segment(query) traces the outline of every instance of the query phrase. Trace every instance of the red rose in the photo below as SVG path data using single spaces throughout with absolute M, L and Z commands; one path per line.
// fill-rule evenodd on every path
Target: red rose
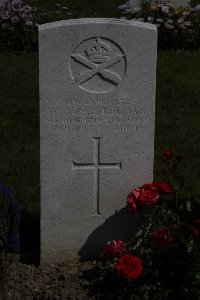
M 152 236 L 150 238 L 152 242 L 154 247 L 158 249 L 160 249 L 164 248 L 172 243 L 173 239 L 173 235 L 171 231 L 165 227 L 161 227 L 157 229 L 156 229 Z
M 108 245 L 102 253 L 102 255 L 101 253 L 102 258 L 107 259 L 111 259 L 120 254 L 123 252 L 124 252 L 125 247 L 125 243 L 123 241 L 119 240 L 114 240 L 110 242 L 109 241 Z
M 131 254 L 126 254 L 122 255 L 116 265 L 117 274 L 122 277 L 126 279 L 131 280 L 136 279 L 141 273 L 143 269 L 141 259 Z
M 170 193 L 172 192 L 172 188 L 171 185 L 167 184 L 169 183 L 161 182 L 153 182 L 152 185 L 153 186 L 159 190 L 160 191 L 166 193 Z
M 139 211 L 140 210 L 144 207 L 151 204 L 156 202 L 159 198 L 160 196 L 158 192 L 158 189 L 153 186 L 150 184 L 146 184 L 142 186 L 133 190 L 134 191 L 130 192 L 127 198 L 127 203 L 130 207 L 130 211 L 133 212 Z
M 170 150 L 165 151 L 162 155 L 162 159 L 167 161 L 171 160 L 174 156 L 173 152 Z
M 189 227 L 191 231 L 191 235 L 194 237 L 200 237 L 200 226 L 199 228 L 200 223 L 200 219 L 198 218 L 193 221 L 196 225 L 197 223 L 197 226 L 193 226 L 189 225 Z
M 191 231 L 191 235 L 194 237 L 196 237 L 200 236 L 200 230 L 195 226 L 191 226 L 189 227 Z

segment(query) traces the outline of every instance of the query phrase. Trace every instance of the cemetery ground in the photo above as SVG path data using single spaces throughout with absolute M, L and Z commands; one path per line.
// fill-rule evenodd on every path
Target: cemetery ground
M 76 265 L 54 265 L 46 267 L 38 267 L 39 247 L 40 180 L 39 175 L 39 102 L 38 79 L 38 58 L 36 54 L 25 54 L 21 55 L 5 54 L 0 56 L 0 78 L 1 86 L 0 101 L 1 119 L 0 134 L 1 138 L 0 151 L 1 162 L 0 160 L 1 179 L 8 185 L 13 186 L 15 199 L 19 202 L 23 210 L 21 226 L 22 251 L 20 263 L 11 265 L 10 279 L 7 283 L 11 292 L 10 300 L 15 292 L 15 299 L 60 299 L 93 299 L 94 294 L 88 296 L 89 286 L 86 290 L 83 286 L 89 285 L 89 277 L 83 277 L 84 271 L 93 267 L 94 261 Z M 182 152 L 184 156 L 184 162 L 181 170 L 186 181 L 185 190 L 195 197 L 199 196 L 200 165 L 199 160 L 200 138 L 199 113 L 200 109 L 200 81 L 199 76 L 200 52 L 173 52 L 158 50 L 156 106 L 155 162 L 154 169 L 154 176 L 158 180 L 162 178 L 161 170 L 160 155 L 165 149 L 170 149 L 176 152 Z M 126 199 L 124 199 L 124 207 L 126 204 Z

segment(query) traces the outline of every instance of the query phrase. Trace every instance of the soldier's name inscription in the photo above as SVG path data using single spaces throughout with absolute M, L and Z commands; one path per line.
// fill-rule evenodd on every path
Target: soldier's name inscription
M 133 130 L 133 132 L 143 128 L 147 126 L 150 122 L 150 117 L 148 113 L 138 104 L 133 105 L 135 106 L 130 105 L 131 99 L 98 99 L 94 101 L 91 106 L 91 101 L 87 101 L 87 99 L 73 99 L 71 98 L 66 100 L 66 105 L 63 105 L 63 107 L 48 107 L 46 113 L 45 123 L 49 126 L 51 130 L 82 132 L 98 132 L 103 130 L 116 132 Z

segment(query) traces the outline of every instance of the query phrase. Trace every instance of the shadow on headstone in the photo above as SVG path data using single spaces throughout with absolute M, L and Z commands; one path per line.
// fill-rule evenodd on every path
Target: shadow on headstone
M 144 221 L 142 213 L 132 214 L 128 212 L 127 208 L 122 208 L 121 210 L 114 212 L 116 213 L 104 221 L 105 222 L 91 233 L 88 238 L 86 242 L 79 252 L 80 261 L 90 258 L 94 258 L 99 257 L 102 251 L 106 246 L 108 241 L 117 240 L 122 240 L 128 242 L 138 230 L 140 226 Z M 98 247 L 99 244 L 101 244 L 101 247 Z
M 28 264 L 32 264 L 39 265 L 40 259 L 40 221 L 39 216 L 37 216 L 31 215 L 25 212 L 23 212 L 20 224 L 20 234 L 21 252 L 21 256 L 20 258 L 21 262 Z

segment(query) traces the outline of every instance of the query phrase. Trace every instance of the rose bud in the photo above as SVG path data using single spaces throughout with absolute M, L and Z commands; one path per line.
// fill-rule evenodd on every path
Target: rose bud
M 171 160 L 174 156 L 173 152 L 170 150 L 168 150 L 164 152 L 162 156 L 162 159 L 166 161 L 167 161 Z

